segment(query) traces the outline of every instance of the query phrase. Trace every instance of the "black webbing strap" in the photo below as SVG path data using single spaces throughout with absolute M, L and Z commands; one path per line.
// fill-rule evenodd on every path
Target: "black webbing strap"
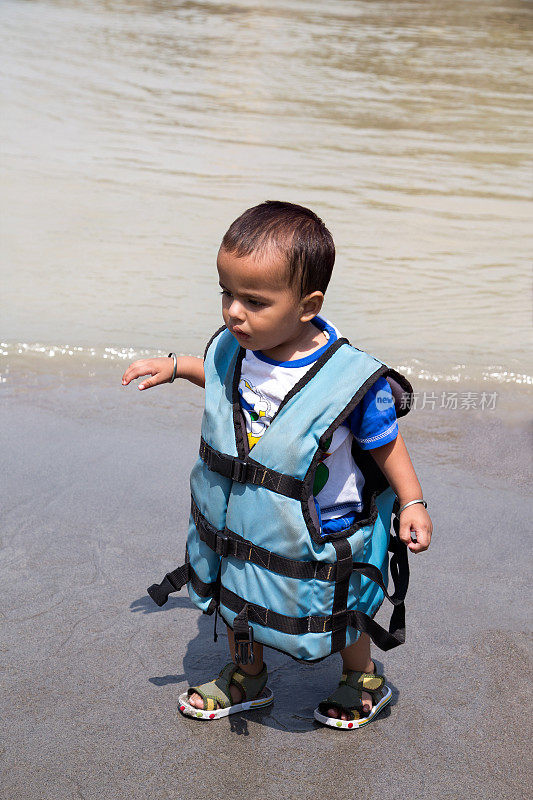
M 292 476 L 281 473 L 262 465 L 250 458 L 242 459 L 222 453 L 214 449 L 201 438 L 199 454 L 201 459 L 205 462 L 209 469 L 218 473 L 227 478 L 240 483 L 249 483 L 263 487 L 274 492 L 298 500 L 302 499 L 303 481 Z
M 193 498 L 191 498 L 191 514 L 201 540 L 220 556 L 225 557 L 229 556 L 247 561 L 286 577 L 301 579 L 313 578 L 333 582 L 343 581 L 345 576 L 338 573 L 338 563 L 331 563 L 315 561 L 300 561 L 281 556 L 252 543 L 227 528 L 221 531 L 212 526 L 198 508 Z M 353 562 L 351 550 L 349 556 L 347 552 L 343 562 L 345 569 L 350 568 L 350 573 L 356 572 L 377 583 L 393 606 L 400 604 L 405 598 L 408 582 L 408 565 L 405 545 L 398 540 L 399 547 L 399 556 L 396 549 L 396 537 L 391 537 L 390 547 L 394 547 L 391 569 L 395 590 L 393 595 L 389 595 L 383 581 L 383 577 L 379 568 L 365 562 Z M 401 559 L 402 547 L 405 558 Z
M 235 647 L 235 662 L 238 664 L 244 664 L 253 663 L 254 659 L 253 640 L 253 628 L 249 625 L 248 612 L 248 604 L 245 603 L 241 610 L 234 619 L 233 624 L 233 628 Z
M 150 596 L 159 607 L 163 606 L 168 600 L 169 594 L 179 591 L 186 583 L 191 582 L 195 591 L 199 596 L 204 597 L 214 596 L 217 590 L 217 583 L 204 583 L 199 577 L 189 562 L 183 565 L 171 572 L 166 574 L 163 580 L 160 584 L 153 584 L 146 590 Z
M 399 537 L 399 519 L 396 515 L 393 519 L 393 528 L 396 535 L 389 537 L 389 551 L 391 555 L 389 566 L 395 589 L 393 596 L 389 598 L 394 605 L 398 605 L 404 600 L 407 593 L 409 582 L 409 572 L 408 551 L 407 546 Z
M 405 642 L 405 605 L 401 604 L 395 607 L 391 619 L 388 632 L 373 619 L 361 611 L 345 610 L 335 615 L 323 616 L 289 617 L 245 600 L 221 585 L 220 594 L 220 604 L 239 614 L 245 604 L 249 621 L 291 635 L 300 635 L 308 633 L 334 633 L 338 630 L 346 631 L 346 627 L 350 626 L 368 634 L 372 640 L 380 649 L 387 651 Z
M 351 548 L 349 542 L 345 539 L 331 541 L 337 555 L 336 572 L 336 579 L 332 608 L 333 617 L 347 607 L 349 584 L 350 579 L 353 569 L 353 557 Z M 331 653 L 337 652 L 345 648 L 346 644 L 346 640 L 347 626 L 342 627 L 337 627 L 332 631 L 331 642 Z

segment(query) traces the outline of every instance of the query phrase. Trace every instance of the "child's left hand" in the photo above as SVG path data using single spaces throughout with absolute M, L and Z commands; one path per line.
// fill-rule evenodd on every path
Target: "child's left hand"
M 407 546 L 411 552 L 416 553 L 427 550 L 430 544 L 433 527 L 428 513 L 422 504 L 416 504 L 407 508 L 400 513 L 399 537 Z M 411 532 L 416 536 L 416 542 L 411 539 Z

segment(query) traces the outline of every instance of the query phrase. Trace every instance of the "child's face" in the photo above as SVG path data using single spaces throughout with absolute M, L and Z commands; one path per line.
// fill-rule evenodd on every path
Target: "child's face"
M 279 254 L 255 260 L 253 255 L 238 257 L 220 248 L 217 265 L 222 293 L 222 311 L 224 322 L 241 346 L 247 349 L 262 351 L 266 355 L 282 345 L 297 344 L 305 335 L 306 320 L 305 305 L 294 290 L 287 285 L 287 268 L 284 258 Z

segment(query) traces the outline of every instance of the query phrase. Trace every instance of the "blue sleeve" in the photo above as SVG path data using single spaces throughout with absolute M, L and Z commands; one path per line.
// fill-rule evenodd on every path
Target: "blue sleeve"
M 356 441 L 362 449 L 369 450 L 378 447 L 395 440 L 398 434 L 398 427 L 393 396 L 389 385 L 385 378 L 380 377 L 367 392 L 351 414 L 347 421 Z

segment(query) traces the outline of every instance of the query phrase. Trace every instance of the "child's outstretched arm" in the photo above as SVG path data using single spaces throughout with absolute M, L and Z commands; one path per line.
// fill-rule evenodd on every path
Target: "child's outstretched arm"
M 122 377 L 122 385 L 126 386 L 133 380 L 142 376 L 149 375 L 152 376 L 138 385 L 140 391 L 161 384 L 170 382 L 173 374 L 174 366 L 174 361 L 172 357 L 162 357 L 135 361 L 129 365 Z M 182 378 L 188 380 L 198 386 L 205 388 L 205 379 L 203 359 L 191 356 L 178 356 L 176 378 Z
M 397 496 L 401 507 L 406 503 L 423 498 L 422 490 L 401 434 L 398 434 L 397 438 L 393 441 L 370 451 L 376 462 L 386 477 Z M 422 504 L 414 504 L 402 511 L 400 517 L 399 536 L 413 553 L 422 552 L 429 547 L 432 531 L 432 523 L 428 513 Z M 411 541 L 411 532 L 416 534 L 417 542 Z

